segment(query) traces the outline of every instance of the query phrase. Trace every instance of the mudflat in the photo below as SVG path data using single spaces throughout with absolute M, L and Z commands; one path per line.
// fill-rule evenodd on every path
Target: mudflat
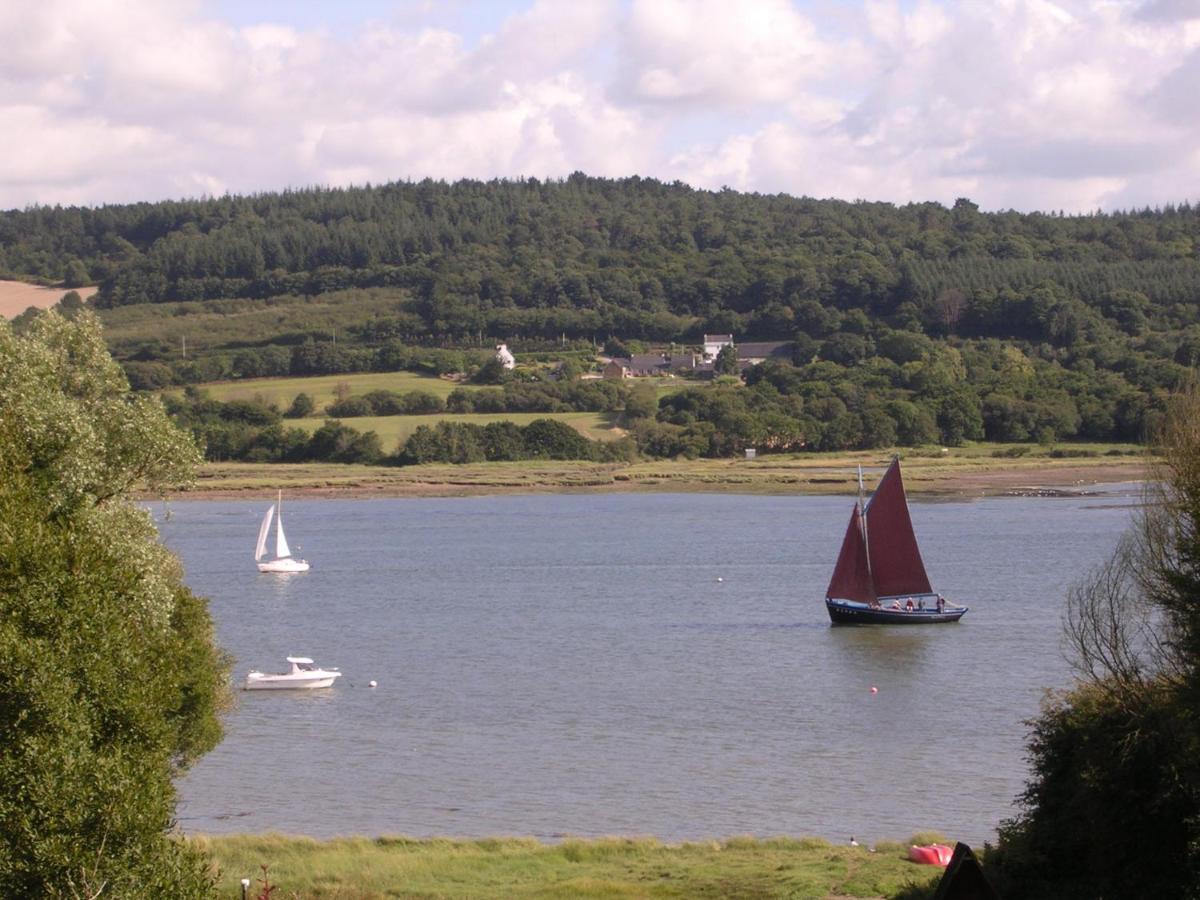
M 757 494 L 851 494 L 858 490 L 857 467 L 861 464 L 868 490 L 891 457 L 881 453 L 852 455 L 768 457 L 751 460 L 674 460 L 608 464 L 544 460 L 457 465 L 445 464 L 399 467 L 331 464 L 206 464 L 188 489 L 168 492 L 170 498 L 222 499 L 282 489 L 292 496 L 361 498 L 376 497 L 433 497 L 562 492 L 688 491 Z M 910 496 L 963 497 L 1083 493 L 1102 485 L 1145 481 L 1154 461 L 1145 455 L 1080 459 L 1026 458 L 1000 460 L 981 456 L 915 457 L 903 457 L 906 487 Z

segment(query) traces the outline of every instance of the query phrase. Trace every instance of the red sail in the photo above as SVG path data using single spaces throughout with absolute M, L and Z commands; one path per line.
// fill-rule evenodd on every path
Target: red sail
M 867 542 L 871 573 L 877 595 L 881 597 L 932 593 L 913 530 L 897 457 L 884 475 L 867 505 L 864 514 L 867 525 Z
M 839 555 L 827 592 L 826 597 L 867 602 L 873 602 L 876 598 L 868 564 L 867 551 L 860 522 L 859 508 L 857 502 L 852 513 Z

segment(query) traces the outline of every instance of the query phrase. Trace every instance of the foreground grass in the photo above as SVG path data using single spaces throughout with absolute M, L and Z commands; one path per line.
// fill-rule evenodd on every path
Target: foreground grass
M 364 496 L 448 496 L 507 492 L 602 491 L 724 491 L 767 494 L 837 494 L 857 490 L 856 466 L 862 465 L 869 490 L 891 456 L 887 450 L 856 453 L 828 454 L 763 455 L 756 460 L 734 459 L 663 460 L 604 464 L 575 461 L 534 460 L 463 465 L 437 464 L 403 467 L 327 464 L 294 465 L 233 463 L 204 465 L 193 493 L 225 494 L 282 490 L 315 493 L 334 492 Z M 927 496 L 975 496 L 1017 493 L 1044 486 L 1077 491 L 1097 482 L 1141 480 L 1147 460 L 1134 446 L 1102 445 L 1073 445 L 1057 452 L 1088 455 L 1055 456 L 1053 449 L 1017 445 L 1024 455 L 1009 457 L 1010 445 L 976 445 L 952 449 L 902 450 L 908 493 Z
M 192 838 L 211 854 L 220 871 L 219 897 L 240 897 L 240 878 L 252 879 L 251 897 L 261 892 L 262 864 L 271 885 L 278 885 L 272 900 L 291 898 L 493 898 L 793 898 L 905 898 L 911 900 L 931 897 L 943 870 L 907 862 L 907 843 L 881 843 L 874 848 L 835 846 L 818 839 L 735 839 L 667 846 L 654 839 L 568 840 L 555 845 L 521 838 L 476 840 L 412 839 L 402 837 L 348 838 L 325 841 L 277 835 L 237 835 Z M 940 835 L 913 835 L 911 843 L 927 843 Z

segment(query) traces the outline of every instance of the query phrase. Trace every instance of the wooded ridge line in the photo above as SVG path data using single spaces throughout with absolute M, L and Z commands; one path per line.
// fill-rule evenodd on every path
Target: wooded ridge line
M 791 353 L 742 372 L 750 391 L 685 391 L 636 408 L 626 425 L 642 454 L 729 456 L 745 448 L 834 450 L 984 439 L 997 441 L 1142 440 L 1161 418 L 1166 396 L 1189 382 L 1200 351 L 1200 212 L 1189 203 L 1155 209 L 1082 215 L 980 211 L 973 202 L 889 204 L 708 191 L 641 178 L 600 179 L 578 173 L 562 180 L 426 181 L 85 208 L 37 207 L 0 213 L 0 275 L 100 284 L 95 297 L 110 348 L 138 389 L 238 378 L 397 371 L 475 374 L 496 342 L 504 342 L 525 361 L 533 354 L 571 356 L 584 371 L 600 351 L 615 356 L 697 347 L 706 334 L 729 334 L 737 341 L 790 341 Z M 569 409 L 625 410 L 630 388 Z M 555 400 L 505 396 L 490 403 L 551 412 Z

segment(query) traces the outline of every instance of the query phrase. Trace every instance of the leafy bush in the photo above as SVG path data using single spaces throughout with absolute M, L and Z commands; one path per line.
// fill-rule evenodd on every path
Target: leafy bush
M 156 399 L 131 395 L 120 369 L 107 355 L 96 318 L 83 311 L 70 322 L 55 314 L 40 317 L 21 340 L 0 320 L 0 521 L 0 696 L 0 897 L 209 897 L 213 876 L 201 853 L 173 836 L 176 795 L 172 779 L 220 740 L 217 712 L 228 702 L 228 660 L 216 649 L 207 604 L 184 586 L 178 561 L 160 545 L 150 516 L 126 497 L 134 486 L 164 487 L 186 480 L 200 456 L 188 436 L 170 424 Z

